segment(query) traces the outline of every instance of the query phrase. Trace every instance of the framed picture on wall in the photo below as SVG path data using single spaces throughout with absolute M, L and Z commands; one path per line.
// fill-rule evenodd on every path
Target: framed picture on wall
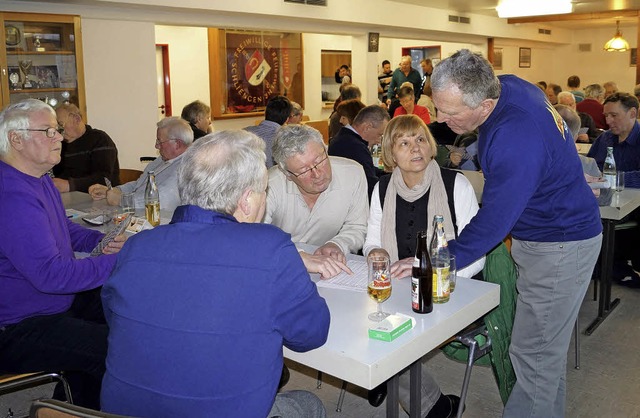
M 493 66 L 494 70 L 502 70 L 503 68 L 503 49 L 501 48 L 494 48 L 493 53 Z
M 300 33 L 294 33 L 219 29 L 209 28 L 208 33 L 209 38 L 210 96 L 213 118 L 232 118 L 246 116 L 253 116 L 264 111 L 268 100 L 274 96 L 283 95 L 298 103 L 304 108 L 302 37 Z
M 531 66 L 531 48 L 519 48 L 519 67 L 522 68 L 530 68 Z
M 637 48 L 631 48 L 630 51 L 630 66 L 634 67 L 637 66 Z

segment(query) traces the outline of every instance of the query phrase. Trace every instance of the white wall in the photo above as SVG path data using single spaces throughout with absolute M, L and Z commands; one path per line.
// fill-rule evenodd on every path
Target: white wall
M 154 24 L 142 22 L 127 22 L 91 19 L 82 19 L 87 114 L 89 124 L 108 133 L 117 145 L 119 152 L 119 161 L 122 168 L 140 168 L 139 156 L 156 155 L 155 146 L 157 114 L 157 96 L 155 84 L 155 55 Z
M 622 90 L 631 90 L 635 83 L 635 68 L 628 65 L 628 53 L 606 53 L 599 50 L 613 34 L 615 27 L 596 30 L 573 30 L 554 28 L 552 36 L 539 35 L 537 28 L 553 26 L 540 24 L 508 25 L 504 20 L 471 14 L 472 25 L 447 22 L 448 11 L 408 4 L 399 9 L 397 4 L 386 0 L 354 0 L 346 2 L 330 2 L 326 8 L 284 3 L 280 0 L 234 0 L 185 0 L 179 3 L 172 0 L 97 0 L 85 2 L 62 0 L 55 2 L 16 0 L 2 0 L 2 9 L 8 11 L 78 14 L 82 17 L 86 91 L 89 123 L 112 135 L 119 148 L 122 168 L 138 168 L 140 155 L 154 155 L 157 96 L 155 85 L 155 42 L 166 43 L 170 45 L 173 104 L 174 113 L 179 113 L 183 105 L 196 98 L 208 102 L 208 76 L 204 75 L 208 65 L 205 50 L 197 51 L 206 44 L 205 26 L 256 29 L 272 29 L 304 32 L 305 111 L 313 119 L 326 118 L 331 111 L 322 109 L 319 56 L 322 49 L 352 49 L 354 79 L 363 91 L 365 102 L 372 103 L 376 95 L 377 67 L 383 59 L 398 63 L 401 46 L 422 45 L 442 45 L 443 58 L 463 46 L 486 53 L 487 37 L 494 37 L 496 47 L 503 47 L 503 73 L 514 73 L 530 81 L 547 80 L 563 85 L 569 75 L 579 74 L 584 84 L 616 80 Z M 255 117 L 214 121 L 216 130 L 245 127 L 254 123 Z M 532 68 L 518 69 L 518 47 L 532 47 Z M 380 53 L 366 53 L 366 34 L 370 31 L 380 32 Z M 636 29 L 622 27 L 624 35 L 635 47 Z M 592 43 L 592 53 L 577 53 L 578 43 Z
M 615 34 L 615 26 L 600 29 L 576 31 L 575 36 L 576 42 L 570 45 L 564 46 L 555 52 L 556 57 L 566 57 L 570 65 L 559 66 L 554 73 L 560 84 L 564 89 L 567 78 L 575 73 L 581 80 L 581 87 L 595 83 L 602 84 L 608 81 L 615 81 L 621 91 L 633 93 L 635 83 L 636 67 L 630 67 L 630 51 L 622 52 L 607 52 L 603 50 L 604 44 Z M 629 43 L 631 47 L 637 47 L 637 27 L 620 27 L 624 37 Z M 591 44 L 591 52 L 579 52 L 578 43 L 586 43 Z
M 170 68 L 171 90 L 171 101 L 173 116 L 180 116 L 183 107 L 196 99 L 210 105 L 209 82 L 209 67 L 207 29 L 203 27 L 170 26 L 158 25 L 155 29 L 155 44 L 168 44 Z

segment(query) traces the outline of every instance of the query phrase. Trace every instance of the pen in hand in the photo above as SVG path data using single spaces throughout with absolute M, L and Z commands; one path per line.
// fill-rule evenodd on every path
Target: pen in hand
M 108 190 L 112 190 L 112 184 L 110 180 L 106 177 L 104 177 L 105 185 L 107 186 Z

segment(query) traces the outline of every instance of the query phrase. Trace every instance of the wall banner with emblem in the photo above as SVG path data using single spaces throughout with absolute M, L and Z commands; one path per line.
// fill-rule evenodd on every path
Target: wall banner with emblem
M 209 45 L 212 111 L 215 117 L 255 116 L 255 112 L 263 112 L 269 97 L 284 95 L 304 106 L 301 102 L 303 97 L 302 84 L 302 48 L 301 34 L 217 29 L 209 29 Z

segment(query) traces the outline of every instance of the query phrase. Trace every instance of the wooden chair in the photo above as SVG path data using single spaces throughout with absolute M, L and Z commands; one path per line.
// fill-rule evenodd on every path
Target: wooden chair
M 40 386 L 54 382 L 58 382 L 62 384 L 67 403 L 68 402 L 72 404 L 73 401 L 68 382 L 61 374 L 53 372 L 38 372 L 36 373 L 0 375 L 0 395 L 2 395 L 30 388 L 36 386 Z
M 37 400 L 31 405 L 29 417 L 32 418 L 126 418 L 125 416 L 106 413 L 65 403 L 60 401 L 49 399 L 44 399 L 42 400 Z
M 323 138 L 325 144 L 328 145 L 329 137 L 329 121 L 327 120 L 315 120 L 311 121 L 306 121 L 301 123 L 304 124 L 308 126 L 310 126 L 316 129 L 322 134 Z
M 134 169 L 120 169 L 119 174 L 120 180 L 120 184 L 124 184 L 133 181 L 135 181 L 142 175 L 143 171 Z

